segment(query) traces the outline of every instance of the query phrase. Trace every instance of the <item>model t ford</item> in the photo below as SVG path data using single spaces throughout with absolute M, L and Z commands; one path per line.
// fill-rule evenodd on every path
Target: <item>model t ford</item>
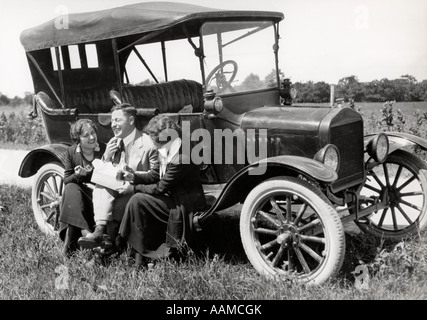
M 322 283 L 340 270 L 345 254 L 344 222 L 354 221 L 364 231 L 380 238 L 399 239 L 415 234 L 427 224 L 427 179 L 425 175 L 426 164 L 403 148 L 417 145 L 426 150 L 427 141 L 404 133 L 381 133 L 365 136 L 363 122 L 359 113 L 348 107 L 293 106 L 290 82 L 279 77 L 279 23 L 285 18 L 281 12 L 255 11 L 226 11 L 185 4 L 151 2 L 100 11 L 59 17 L 22 33 L 21 41 L 25 49 L 34 84 L 35 96 L 34 117 L 41 112 L 50 144 L 31 151 L 22 162 L 19 173 L 22 178 L 35 175 L 32 196 L 33 211 L 37 222 L 43 232 L 55 235 L 61 201 L 64 153 L 71 141 L 69 135 L 70 124 L 80 118 L 90 118 L 98 124 L 98 140 L 106 143 L 113 135 L 110 129 L 110 110 L 116 102 L 129 102 L 138 109 L 138 126 L 141 130 L 154 114 L 165 113 L 181 124 L 195 154 L 200 155 L 201 178 L 207 190 L 210 185 L 221 186 L 220 191 L 207 210 L 194 215 L 193 228 L 202 232 L 212 214 L 241 203 L 240 234 L 246 256 L 259 273 L 269 276 L 279 276 L 291 273 L 304 281 Z M 217 132 L 233 134 L 230 140 Z

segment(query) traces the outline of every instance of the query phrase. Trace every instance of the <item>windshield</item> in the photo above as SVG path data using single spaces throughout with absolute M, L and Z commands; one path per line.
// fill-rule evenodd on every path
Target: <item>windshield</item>
M 246 22 L 222 22 L 208 23 L 204 24 L 202 28 L 205 71 L 206 86 L 218 93 L 230 93 L 256 90 L 277 87 L 276 69 L 274 52 L 275 34 L 272 21 L 256 21 Z
M 163 48 L 161 42 L 137 45 L 128 58 L 126 63 L 124 83 L 136 85 L 144 85 L 182 79 L 194 80 L 201 83 L 201 75 L 199 59 L 194 54 L 194 50 L 187 39 L 182 39 L 165 42 Z M 197 43 L 199 39 L 193 38 L 192 41 Z M 163 52 L 167 58 L 163 61 Z

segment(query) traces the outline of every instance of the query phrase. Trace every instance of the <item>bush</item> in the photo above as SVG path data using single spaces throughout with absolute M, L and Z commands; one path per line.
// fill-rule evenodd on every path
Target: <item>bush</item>
M 34 119 L 27 118 L 22 111 L 17 114 L 14 111 L 7 115 L 3 111 L 0 115 L 0 143 L 12 143 L 16 145 L 33 146 L 39 146 L 47 143 L 47 139 L 42 117 L 38 117 Z
M 388 101 L 383 104 L 379 115 L 375 112 L 371 112 L 368 114 L 361 112 L 361 108 L 355 108 L 362 116 L 364 120 L 365 134 L 380 132 L 391 131 L 407 133 L 426 139 L 427 137 L 427 112 L 416 111 L 411 114 L 407 114 L 400 109 L 396 109 L 394 105 L 396 101 Z M 425 160 L 427 159 L 426 152 L 416 145 L 407 151 L 413 152 Z

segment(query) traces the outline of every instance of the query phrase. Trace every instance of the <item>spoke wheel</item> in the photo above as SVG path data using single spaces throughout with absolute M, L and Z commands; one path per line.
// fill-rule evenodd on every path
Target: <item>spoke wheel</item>
M 345 252 L 345 242 L 343 226 L 337 213 L 323 194 L 316 188 L 307 182 L 291 177 L 277 177 L 263 182 L 253 189 L 249 194 L 243 205 L 240 222 L 240 230 L 243 246 L 248 259 L 258 272 L 268 277 L 277 277 L 291 275 L 304 282 L 321 284 L 338 273 L 342 265 Z
M 32 190 L 32 206 L 36 222 L 43 233 L 50 235 L 55 235 L 59 229 L 59 221 L 60 209 L 64 184 L 63 185 L 64 168 L 58 163 L 51 163 L 45 165 L 40 168 L 34 180 L 34 184 Z
M 361 194 L 367 202 L 372 203 L 380 202 L 385 203 L 387 207 L 355 222 L 362 231 L 383 239 L 400 240 L 412 236 L 416 234 L 427 225 L 427 180 L 426 175 L 427 165 L 415 156 L 405 151 L 399 150 L 389 155 L 385 162 L 376 166 L 368 172 L 368 178 L 361 192 Z

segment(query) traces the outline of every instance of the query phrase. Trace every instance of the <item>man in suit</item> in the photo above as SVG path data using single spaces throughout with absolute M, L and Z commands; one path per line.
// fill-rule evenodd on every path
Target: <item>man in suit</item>
M 128 170 L 143 176 L 149 173 L 158 164 L 158 152 L 149 136 L 143 133 L 136 128 L 136 109 L 126 102 L 113 107 L 111 118 L 111 126 L 114 136 L 108 143 L 102 160 L 106 162 L 111 162 L 115 165 L 121 165 L 126 164 Z M 107 224 L 109 228 L 108 234 L 114 239 L 127 202 L 133 194 L 134 186 L 127 181 L 120 189 L 113 190 L 97 185 L 93 191 L 94 218 L 96 226 L 94 232 L 78 239 L 79 246 L 91 249 L 104 244 L 105 239 L 104 234 L 107 233 Z

